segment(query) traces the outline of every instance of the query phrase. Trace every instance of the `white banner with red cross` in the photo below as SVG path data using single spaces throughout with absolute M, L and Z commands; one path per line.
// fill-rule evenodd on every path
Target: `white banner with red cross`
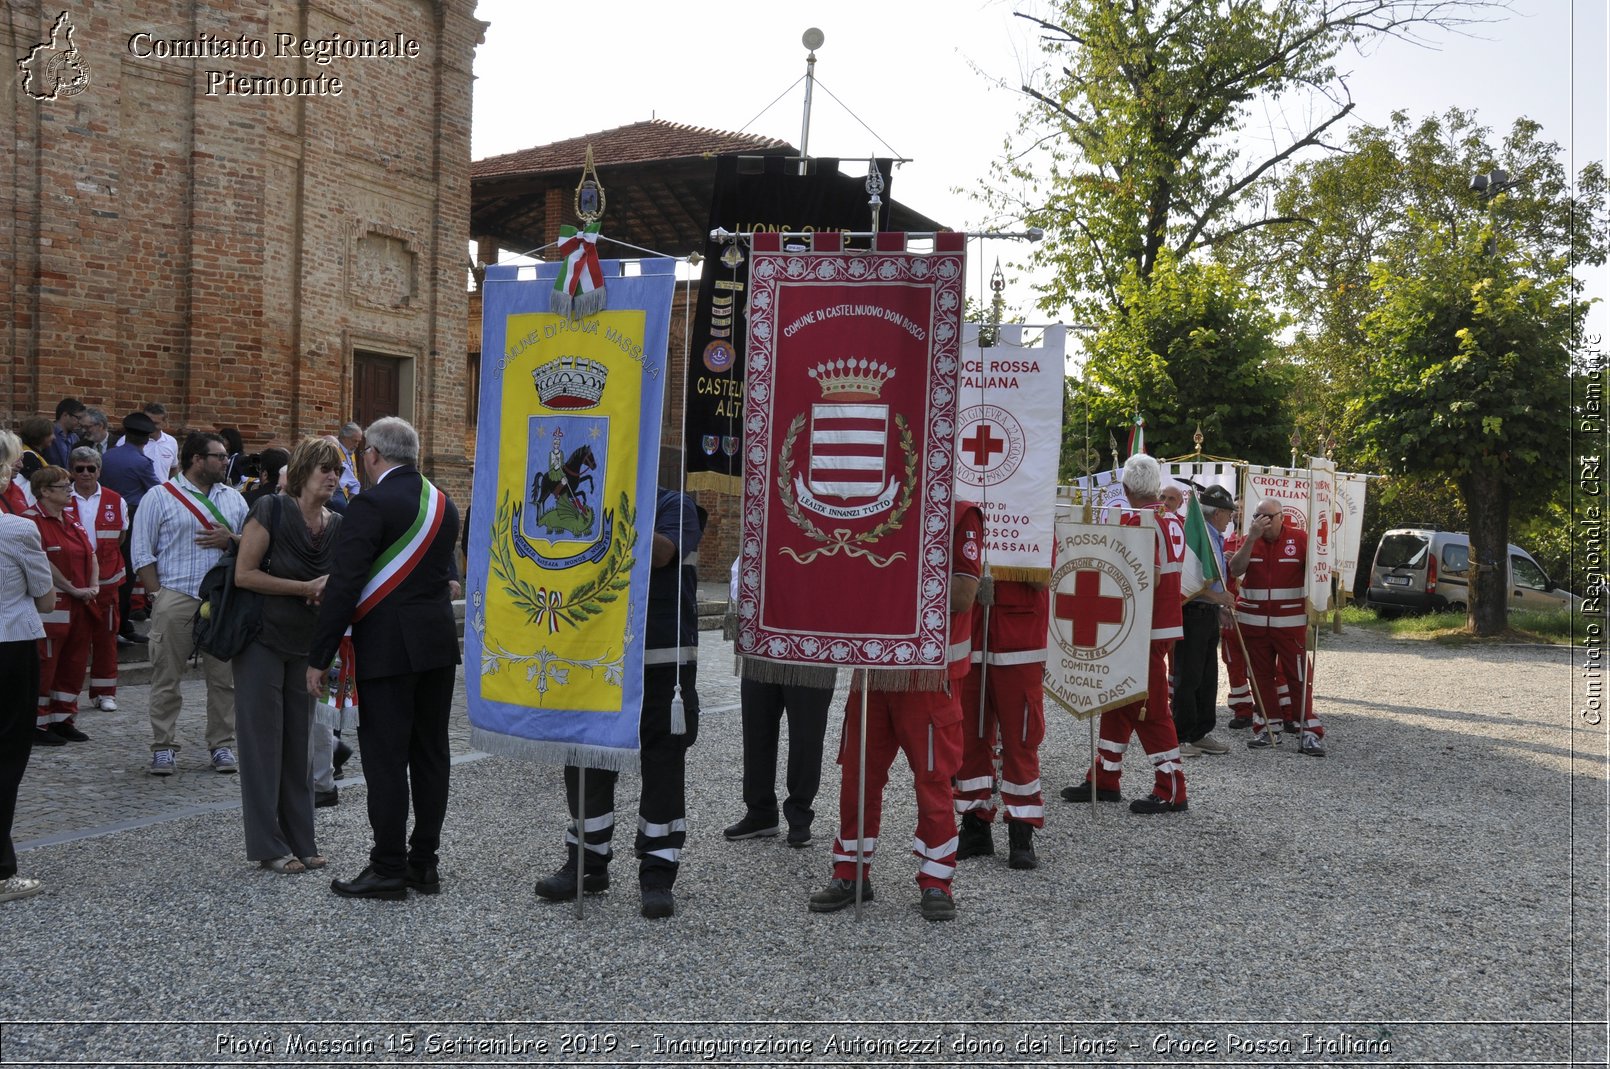
M 1342 591 L 1352 593 L 1359 562 L 1367 491 L 1367 477 L 1361 474 L 1337 473 L 1336 480 L 1335 513 L 1340 531 L 1339 537 L 1335 538 L 1336 558 L 1335 570 L 1338 574 Z
M 979 503 L 984 513 L 986 564 L 994 579 L 1044 583 L 1050 575 L 1058 461 L 1060 457 L 1066 326 L 1060 324 L 1036 328 L 1012 324 L 996 326 L 995 345 L 980 348 L 978 324 L 963 325 L 962 371 L 958 398 L 956 453 L 956 496 Z
M 1055 565 L 1052 572 L 1051 611 L 1044 682 L 1045 694 L 1080 720 L 1144 699 L 1147 694 L 1157 529 L 1155 524 L 1134 527 L 1105 523 L 1087 523 L 1059 514 L 1055 526 Z
M 1325 612 L 1330 607 L 1330 580 L 1336 557 L 1337 518 L 1334 503 L 1336 474 L 1333 462 L 1320 458 L 1310 458 L 1311 467 L 1307 469 L 1254 466 L 1247 467 L 1242 514 L 1242 532 L 1250 535 L 1252 517 L 1263 500 L 1273 500 L 1279 505 L 1286 523 L 1306 532 L 1308 536 L 1308 562 L 1305 581 L 1305 594 L 1311 612 Z

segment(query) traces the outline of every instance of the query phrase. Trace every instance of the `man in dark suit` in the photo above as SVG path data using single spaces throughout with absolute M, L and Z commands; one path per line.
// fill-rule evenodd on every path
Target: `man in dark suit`
M 459 528 L 458 512 L 446 495 L 429 484 L 417 470 L 418 434 L 405 420 L 387 416 L 369 426 L 362 456 L 373 488 L 352 500 L 341 527 L 310 653 L 306 685 L 315 696 L 323 694 L 326 673 L 349 623 L 352 629 L 353 666 L 362 704 L 359 732 L 368 794 L 368 813 L 375 840 L 368 865 L 354 880 L 332 880 L 332 890 L 345 897 L 405 899 L 409 888 L 428 894 L 438 893 L 437 854 L 447 801 L 450 762 L 448 724 L 460 654 L 449 586 L 457 579 L 453 556 Z M 414 831 L 406 833 L 411 792 L 414 810 Z

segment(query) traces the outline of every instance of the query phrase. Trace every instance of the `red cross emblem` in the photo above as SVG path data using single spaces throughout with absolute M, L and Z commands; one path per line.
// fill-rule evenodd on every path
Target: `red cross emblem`
M 972 436 L 963 439 L 961 443 L 963 450 L 971 454 L 973 466 L 986 469 L 994 455 L 1005 451 L 1008 443 L 1006 439 L 994 437 L 989 422 L 981 422 Z
M 1054 610 L 1057 618 L 1071 623 L 1073 644 L 1080 647 L 1095 647 L 1098 642 L 1098 625 L 1103 624 L 1121 624 L 1124 618 L 1124 597 L 1101 594 L 1101 571 L 1081 570 L 1075 573 L 1074 592 L 1070 594 L 1056 593 Z

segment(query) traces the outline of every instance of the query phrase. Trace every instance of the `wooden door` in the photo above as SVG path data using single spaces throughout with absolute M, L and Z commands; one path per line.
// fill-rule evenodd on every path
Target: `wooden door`
M 360 351 L 354 353 L 354 370 L 353 417 L 360 426 L 366 426 L 378 418 L 400 414 L 401 359 Z

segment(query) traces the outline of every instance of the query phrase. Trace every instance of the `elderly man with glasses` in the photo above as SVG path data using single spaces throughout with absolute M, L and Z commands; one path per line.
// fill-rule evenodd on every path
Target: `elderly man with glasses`
M 72 506 L 81 526 L 89 536 L 95 548 L 98 615 L 92 620 L 90 682 L 91 702 L 102 711 L 115 711 L 118 675 L 117 638 L 120 629 L 119 590 L 127 578 L 123 546 L 130 526 L 125 502 L 114 490 L 100 485 L 101 456 L 91 445 L 75 447 L 70 456 L 73 489 Z
M 166 776 L 177 771 L 177 722 L 183 703 L 179 679 L 193 648 L 191 622 L 199 606 L 199 587 L 204 576 L 237 538 L 248 511 L 245 499 L 225 482 L 230 453 L 221 435 L 197 433 L 187 437 L 180 454 L 181 473 L 146 493 L 133 521 L 131 561 L 152 601 L 149 651 L 152 664 L 150 715 L 153 733 L 151 775 Z M 236 773 L 234 689 L 230 664 L 200 653 L 207 689 L 207 743 L 214 772 Z

